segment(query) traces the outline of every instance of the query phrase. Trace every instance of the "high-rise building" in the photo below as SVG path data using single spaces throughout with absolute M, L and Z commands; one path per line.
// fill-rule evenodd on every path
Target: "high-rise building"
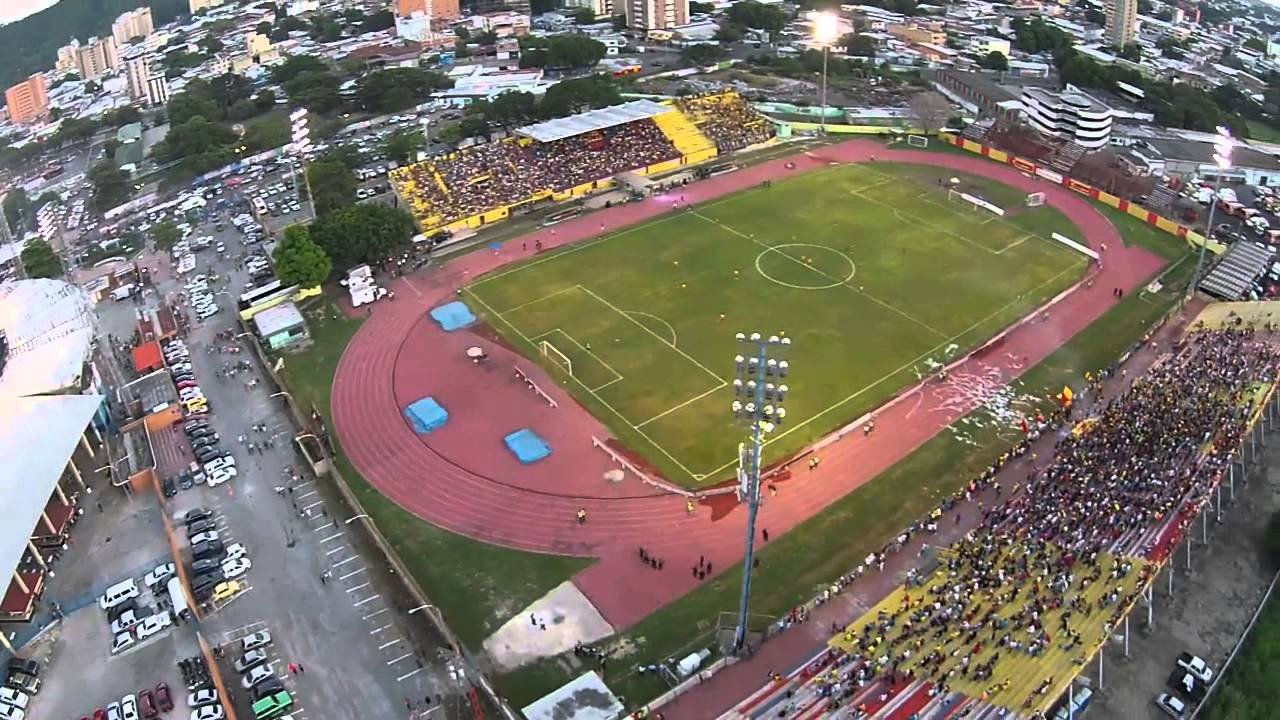
M 55 70 L 62 74 L 78 72 L 77 54 L 80 44 L 78 40 L 73 38 L 68 45 L 64 46 L 58 49 L 55 65 Z
M 77 49 L 77 67 L 82 80 L 95 80 L 105 74 L 119 67 L 120 61 L 118 49 L 114 37 L 106 36 L 95 40 Z
M 167 103 L 169 96 L 168 85 L 162 68 L 158 66 L 157 58 L 153 55 L 148 55 L 130 60 L 126 65 L 128 88 L 132 98 L 143 102 L 148 106 L 155 106 Z
M 1138 0 L 1106 0 L 1105 9 L 1105 36 L 1109 44 L 1122 49 L 1135 41 L 1136 35 Z
M 189 11 L 193 14 L 205 10 L 222 6 L 226 0 L 189 0 Z
M 112 36 L 117 45 L 123 45 L 136 38 L 145 38 L 154 32 L 151 7 L 142 7 L 135 10 L 124 13 L 117 17 L 112 26 Z
M 39 74 L 33 74 L 28 79 L 9 88 L 5 93 L 6 103 L 9 113 L 10 121 L 17 124 L 28 124 L 44 116 L 48 110 L 49 104 L 47 92 L 47 84 L 43 76 Z
M 460 0 L 396 0 L 395 9 L 396 16 L 407 18 L 416 13 L 420 13 L 434 20 L 448 20 L 457 18 L 461 16 Z
M 625 4 L 625 15 L 628 27 L 641 30 L 667 29 L 687 24 L 689 15 L 689 0 L 622 0 Z
M 589 8 L 594 12 L 598 21 L 603 21 L 608 19 L 614 15 L 614 0 L 566 0 L 566 6 L 570 7 Z
M 494 12 L 513 12 L 527 15 L 531 15 L 531 4 L 530 0 L 475 0 L 473 7 L 473 12 L 479 14 Z

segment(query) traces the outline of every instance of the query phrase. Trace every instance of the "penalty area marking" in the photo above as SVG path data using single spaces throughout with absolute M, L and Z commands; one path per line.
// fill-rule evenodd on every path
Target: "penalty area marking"
M 674 328 L 669 322 L 662 318 L 653 314 L 641 311 L 621 311 L 628 316 L 636 315 L 653 319 L 665 326 L 672 336 L 669 344 L 673 347 L 677 346 L 678 337 Z
M 825 290 L 843 286 L 852 280 L 856 273 L 856 263 L 844 252 L 823 245 L 808 243 L 786 243 L 768 247 L 757 255 L 755 265 L 757 272 L 763 277 L 782 286 L 799 290 Z M 819 275 L 830 280 L 828 284 L 814 285 L 801 285 L 781 280 L 770 275 L 762 266 L 762 259 L 774 251 L 790 260 L 809 268 Z M 846 261 L 849 266 L 849 271 L 846 277 L 839 279 L 813 267 L 810 263 L 790 255 L 782 251 L 787 248 L 801 248 L 803 247 L 818 249 L 835 255 Z

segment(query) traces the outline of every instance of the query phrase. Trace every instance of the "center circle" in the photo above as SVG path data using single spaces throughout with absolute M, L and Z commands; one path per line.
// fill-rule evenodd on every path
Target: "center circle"
M 769 247 L 760 253 L 755 260 L 755 266 L 758 273 L 765 278 L 782 286 L 800 290 L 823 290 L 841 286 L 852 280 L 856 273 L 856 264 L 847 254 L 824 245 L 808 243 L 786 243 Z M 824 283 L 806 284 L 799 284 L 779 279 L 769 274 L 762 265 L 763 259 L 772 253 L 782 255 L 787 261 L 810 266 L 811 272 L 819 274 L 820 279 L 830 281 Z M 831 280 L 831 275 L 822 272 L 820 268 L 813 266 L 812 260 L 802 253 L 798 256 L 781 251 L 789 248 L 804 248 L 822 251 L 838 257 L 848 265 L 848 273 L 843 279 Z

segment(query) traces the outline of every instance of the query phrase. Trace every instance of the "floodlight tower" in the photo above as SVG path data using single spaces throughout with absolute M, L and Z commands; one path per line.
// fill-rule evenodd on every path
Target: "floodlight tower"
M 311 207 L 312 220 L 316 220 L 316 214 L 314 198 L 307 173 L 306 162 L 307 155 L 311 148 L 311 139 L 310 128 L 308 124 L 308 111 L 304 108 L 300 108 L 290 113 L 291 133 L 291 142 L 286 151 L 291 157 L 290 167 L 295 192 L 297 191 L 296 176 L 297 169 L 301 167 L 302 175 Z
M 1217 167 L 1217 175 L 1215 182 L 1214 196 L 1210 203 L 1210 208 L 1207 220 L 1205 236 L 1201 246 L 1196 267 L 1187 290 L 1188 299 L 1193 295 L 1200 281 L 1206 254 L 1206 249 L 1213 232 L 1213 219 L 1215 210 L 1219 200 L 1218 196 L 1221 186 L 1224 173 L 1232 167 L 1232 153 L 1235 143 L 1234 139 L 1229 129 L 1224 126 L 1217 126 L 1216 133 L 1213 158 Z
M 747 503 L 748 511 L 740 607 L 733 645 L 734 653 L 744 649 L 747 635 L 757 516 L 761 499 L 760 488 L 764 435 L 772 431 L 785 420 L 786 411 L 783 405 L 788 389 L 781 381 L 789 375 L 789 361 L 771 356 L 789 348 L 792 340 L 783 334 L 766 337 L 757 332 L 736 334 L 736 341 L 746 349 L 735 357 L 736 375 L 733 385 L 736 394 L 731 406 L 734 417 L 750 426 L 750 439 L 739 446 L 738 489 L 739 500 Z
M 820 129 L 824 136 L 826 132 L 827 89 L 828 77 L 828 56 L 831 45 L 838 39 L 839 27 L 839 18 L 837 14 L 831 11 L 814 12 L 811 16 L 814 41 L 822 45 L 821 107 Z

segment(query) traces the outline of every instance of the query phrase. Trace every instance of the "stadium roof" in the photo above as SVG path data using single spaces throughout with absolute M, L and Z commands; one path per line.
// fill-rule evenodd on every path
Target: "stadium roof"
M 28 540 L 39 521 L 56 483 L 61 477 L 80 439 L 104 399 L 99 395 L 59 395 L 35 397 L 0 397 L 0 496 L 5 502 L 5 521 L 0 524 L 0 575 L 10 578 L 27 550 Z
M 620 105 L 603 108 L 568 117 L 543 122 L 517 129 L 516 133 L 540 142 L 550 142 L 639 120 L 650 118 L 671 111 L 671 107 L 649 100 L 637 100 Z
M 88 295 L 80 288 L 60 280 L 37 279 L 11 282 L 0 285 L 0 330 L 7 344 L 7 357 L 0 357 L 0 396 L 27 396 L 56 393 L 74 387 L 77 392 L 85 364 L 90 355 L 95 332 L 93 307 Z

